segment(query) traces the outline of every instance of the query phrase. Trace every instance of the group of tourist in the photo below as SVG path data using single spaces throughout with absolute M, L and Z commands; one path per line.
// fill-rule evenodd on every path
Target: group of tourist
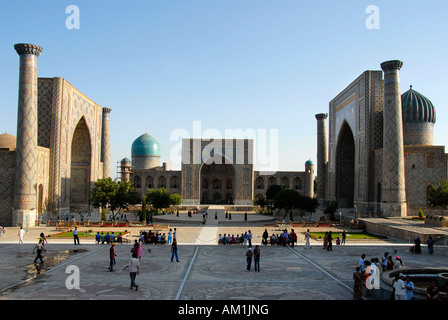
M 402 259 L 398 256 L 396 256 L 394 261 L 392 256 L 387 252 L 385 252 L 380 261 L 377 257 L 369 259 L 367 259 L 365 254 L 362 254 L 359 260 L 356 270 L 353 274 L 354 286 L 354 291 L 353 298 L 358 300 L 363 298 L 363 290 L 365 287 L 366 296 L 371 296 L 371 289 L 380 289 L 380 276 L 381 272 L 396 270 L 404 267 Z M 413 296 L 413 283 L 408 281 L 406 285 L 400 286 L 403 283 L 394 281 L 394 290 L 392 297 L 397 300 L 411 300 Z M 410 278 L 406 280 L 410 281 Z
M 104 233 L 105 232 L 97 232 L 97 234 L 95 236 L 95 240 L 98 244 L 120 243 L 121 245 L 122 241 L 122 234 L 120 233 L 116 236 L 114 232 L 110 232 L 112 233 L 110 235 L 108 231 L 105 236 Z
M 272 245 L 278 245 L 285 246 L 289 245 L 293 248 L 296 242 L 297 244 L 297 235 L 293 228 L 289 233 L 287 229 L 282 230 L 282 233 L 278 234 L 271 234 L 271 236 L 268 235 L 267 229 L 264 230 L 262 237 L 262 244 L 267 245 L 268 243 Z
M 335 240 L 335 242 L 337 246 L 346 244 L 346 240 L 347 234 L 345 230 L 343 230 L 341 234 L 341 237 L 338 236 L 334 239 L 332 231 L 329 231 L 325 232 L 323 240 L 323 248 L 321 248 L 328 251 L 332 251 L 333 247 L 333 240 Z
M 177 236 L 177 230 L 175 227 L 174 230 L 171 227 L 168 233 L 168 236 L 164 233 L 159 232 L 143 231 L 140 232 L 140 239 L 143 243 L 148 244 L 172 244 L 174 238 L 175 240 Z
M 252 252 L 252 248 L 250 247 L 249 246 L 248 250 L 245 255 L 246 255 L 246 260 L 247 264 L 246 271 L 250 271 L 251 270 L 252 260 L 253 258 L 254 264 L 254 270 L 258 272 L 260 272 L 260 248 L 257 244 Z
M 245 248 L 247 245 L 252 248 L 252 242 L 253 236 L 251 230 L 247 230 L 244 234 L 237 234 L 236 238 L 232 233 L 232 235 L 228 234 L 219 234 L 218 240 L 218 244 L 228 245 L 235 244 L 242 244 Z
M 414 243 L 413 245 L 410 249 L 411 253 L 420 254 L 421 254 L 421 246 L 422 242 L 419 236 L 414 239 Z M 435 240 L 430 236 L 428 237 L 427 245 L 428 253 L 432 255 L 434 252 L 434 246 Z

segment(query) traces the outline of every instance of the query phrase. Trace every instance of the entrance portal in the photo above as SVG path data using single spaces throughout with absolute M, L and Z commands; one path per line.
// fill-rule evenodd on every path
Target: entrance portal
M 70 208 L 76 207 L 78 210 L 82 206 L 85 210 L 88 206 L 90 183 L 91 150 L 90 134 L 84 116 L 78 123 L 73 134 L 71 150 L 71 164 L 70 187 Z
M 354 164 L 355 166 L 355 145 L 353 133 L 349 125 L 345 121 L 339 134 L 336 152 L 336 198 L 341 206 L 353 206 L 354 195 L 355 173 Z
M 222 156 L 220 164 L 214 162 L 210 164 L 203 163 L 200 169 L 200 185 L 201 203 L 206 204 L 233 204 L 235 197 L 235 178 L 236 174 L 233 164 L 225 164 L 225 158 Z

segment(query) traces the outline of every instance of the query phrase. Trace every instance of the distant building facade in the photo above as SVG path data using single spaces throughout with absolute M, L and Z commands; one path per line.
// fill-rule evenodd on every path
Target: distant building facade
M 312 161 L 307 161 L 305 165 L 306 169 L 304 172 L 297 171 L 280 171 L 273 173 L 253 170 L 253 140 L 247 139 L 223 139 L 217 143 L 199 139 L 182 139 L 182 161 L 181 170 L 171 170 L 171 166 L 165 162 L 161 165 L 160 154 L 160 145 L 156 139 L 147 133 L 145 133 L 134 141 L 131 148 L 132 160 L 124 157 L 120 164 L 121 179 L 132 181 L 140 194 L 144 195 L 148 190 L 164 187 L 171 193 L 177 193 L 181 195 L 185 206 L 197 206 L 201 204 L 219 204 L 252 206 L 255 198 L 265 197 L 267 188 L 274 184 L 293 189 L 306 196 L 313 196 L 314 165 Z

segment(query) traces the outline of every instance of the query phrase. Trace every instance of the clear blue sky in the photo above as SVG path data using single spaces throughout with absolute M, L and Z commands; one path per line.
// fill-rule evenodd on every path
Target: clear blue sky
M 436 107 L 435 145 L 448 145 L 448 115 L 446 94 L 448 86 L 447 39 L 448 1 L 398 1 L 361 0 L 345 1 L 256 0 L 149 0 L 145 1 L 79 0 L 20 0 L 0 2 L 0 132 L 16 133 L 19 58 L 12 46 L 16 43 L 25 42 L 41 45 L 44 50 L 38 60 L 40 77 L 63 77 L 98 104 L 112 108 L 111 126 L 113 177 L 116 171 L 115 164 L 125 156 L 129 157 L 132 141 L 146 131 L 158 139 L 162 149 L 162 161 L 170 162 L 170 151 L 177 142 L 170 141 L 170 134 L 178 128 L 193 132 L 193 121 L 201 121 L 202 130 L 215 129 L 224 134 L 226 129 L 278 130 L 279 144 L 279 170 L 303 170 L 305 161 L 309 159 L 316 161 L 316 113 L 328 112 L 329 101 L 365 70 L 380 70 L 380 62 L 399 58 L 405 62 L 401 73 L 402 93 L 411 86 L 430 99 Z M 372 4 L 380 8 L 380 30 L 366 29 L 366 7 Z M 66 6 L 77 5 L 80 11 L 80 30 L 66 29 Z

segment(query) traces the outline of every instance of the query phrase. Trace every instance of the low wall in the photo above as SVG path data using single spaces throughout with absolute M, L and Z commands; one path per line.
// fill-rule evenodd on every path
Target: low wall
M 366 230 L 371 233 L 396 238 L 408 240 L 412 245 L 415 238 L 420 237 L 421 243 L 426 243 L 430 235 L 434 240 L 442 239 L 446 237 L 442 233 L 429 232 L 427 231 L 431 231 L 425 228 L 420 228 L 421 230 L 401 228 L 396 226 L 390 225 L 371 222 L 367 220 L 361 220 L 366 226 Z
M 430 214 L 431 215 L 427 215 L 425 219 L 425 225 L 428 225 L 436 227 L 448 227 L 448 217 L 442 215 L 438 215 Z

